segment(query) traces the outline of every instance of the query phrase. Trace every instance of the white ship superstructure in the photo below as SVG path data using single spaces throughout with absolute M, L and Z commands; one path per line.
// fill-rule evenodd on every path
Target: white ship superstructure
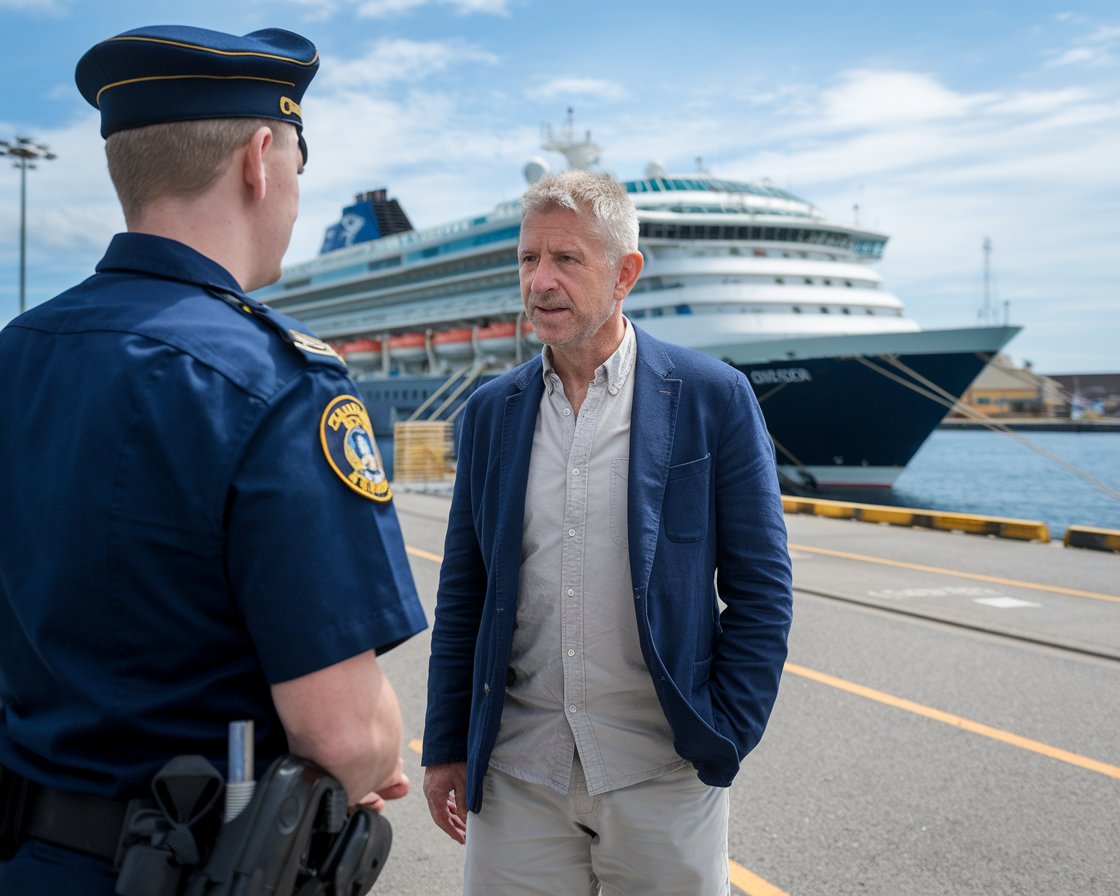
M 785 474 L 797 481 L 828 486 L 888 486 L 985 363 L 1018 331 L 1013 326 L 924 331 L 905 315 L 903 303 L 884 287 L 875 267 L 887 242 L 886 235 L 830 219 L 813 205 L 769 183 L 723 179 L 703 171 L 674 175 L 652 162 L 642 178 L 623 182 L 638 209 L 644 272 L 623 307 L 629 318 L 652 335 L 720 357 L 745 371 L 755 386 Z M 521 213 L 518 201 L 503 202 L 486 214 L 418 231 L 384 190 L 361 196 L 328 233 L 321 256 L 287 268 L 281 282 L 259 294 L 264 301 L 300 319 L 343 351 L 365 392 L 376 427 L 410 415 L 447 378 L 469 368 L 481 379 L 539 350 L 521 313 L 516 254 Z M 588 136 L 576 138 L 570 121 L 560 133 L 546 131 L 544 148 L 562 153 L 574 167 L 593 166 L 601 152 Z M 535 158 L 524 169 L 530 181 L 544 174 L 547 164 Z

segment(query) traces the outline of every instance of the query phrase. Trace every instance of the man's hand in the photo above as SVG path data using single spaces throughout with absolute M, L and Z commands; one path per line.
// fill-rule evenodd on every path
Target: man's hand
M 467 766 L 465 762 L 429 766 L 425 770 L 423 789 L 431 816 L 438 827 L 459 843 L 464 845 L 466 837 L 466 780 Z

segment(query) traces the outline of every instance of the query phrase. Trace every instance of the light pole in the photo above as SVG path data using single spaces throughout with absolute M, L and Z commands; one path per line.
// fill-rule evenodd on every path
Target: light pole
M 20 236 L 20 280 L 19 309 L 21 314 L 26 309 L 26 171 L 36 167 L 34 162 L 38 160 L 52 160 L 56 157 L 45 144 L 37 143 L 26 137 L 17 137 L 14 143 L 0 139 L 0 157 L 9 157 L 14 159 L 14 166 L 20 169 L 21 175 Z

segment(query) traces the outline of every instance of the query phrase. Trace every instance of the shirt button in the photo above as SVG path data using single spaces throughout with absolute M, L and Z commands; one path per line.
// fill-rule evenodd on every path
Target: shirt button
M 561 413 L 565 416 L 570 416 L 571 412 L 571 408 L 564 408 Z
M 577 711 L 577 707 L 574 703 L 569 706 L 569 712 L 572 713 L 576 713 Z
M 568 530 L 568 534 L 573 537 L 576 535 L 576 531 L 574 528 Z
M 575 467 L 572 471 L 572 475 L 576 476 L 580 475 L 580 469 Z
M 574 596 L 574 589 L 569 588 L 567 591 L 567 595 L 571 597 L 572 596 Z
M 613 397 L 613 395 L 617 395 L 619 391 L 617 387 L 611 387 L 608 391 Z
M 567 656 L 571 657 L 575 655 L 575 650 L 570 648 L 567 652 Z

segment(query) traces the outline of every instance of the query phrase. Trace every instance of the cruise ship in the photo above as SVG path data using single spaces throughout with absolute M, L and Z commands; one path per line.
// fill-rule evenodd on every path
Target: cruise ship
M 1019 331 L 1013 325 L 924 330 L 906 315 L 902 301 L 885 288 L 876 269 L 888 236 L 828 218 L 812 204 L 770 183 L 719 178 L 703 171 L 673 175 L 654 161 L 638 179 L 623 182 L 638 211 L 644 271 L 623 307 L 628 317 L 651 335 L 710 354 L 743 371 L 755 390 L 773 440 L 784 486 L 793 491 L 889 488 L 943 417 L 992 357 Z M 327 232 L 318 257 L 286 268 L 280 281 L 256 294 L 263 302 L 300 320 L 344 355 L 365 400 L 378 441 L 391 464 L 394 423 L 411 419 L 452 418 L 476 386 L 527 359 L 540 349 L 522 312 L 516 254 L 521 214 L 519 200 L 502 202 L 485 214 L 426 229 L 415 230 L 401 205 L 383 189 L 359 195 Z M 576 134 L 570 115 L 562 129 L 544 128 L 542 149 L 564 156 L 569 166 L 597 170 L 601 152 L 589 133 Z M 524 167 L 530 183 L 548 172 L 548 162 L 537 156 Z

